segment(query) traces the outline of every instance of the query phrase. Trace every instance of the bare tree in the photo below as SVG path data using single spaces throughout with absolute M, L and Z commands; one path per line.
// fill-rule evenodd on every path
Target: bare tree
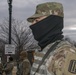
M 71 39 L 69 36 L 65 36 L 65 40 L 66 40 L 72 44 L 72 45 L 76 47 L 76 41 Z
M 15 19 L 13 19 L 12 22 L 12 26 L 11 30 L 12 28 L 11 35 L 11 43 L 15 45 L 17 50 L 21 51 L 20 50 L 35 48 L 38 47 L 37 44 L 37 43 L 34 39 L 30 29 L 29 28 L 29 27 L 26 22 L 19 21 Z M 9 34 L 9 26 L 8 19 L 5 19 L 1 25 L 0 23 L 0 30 L 1 34 L 0 35 L 0 39 L 1 39 L 7 43 L 9 42 L 8 38 Z
M 73 43 L 71 38 L 69 36 L 65 36 L 65 40 L 66 40 L 71 43 Z
M 75 48 L 76 46 L 76 41 L 73 41 Z

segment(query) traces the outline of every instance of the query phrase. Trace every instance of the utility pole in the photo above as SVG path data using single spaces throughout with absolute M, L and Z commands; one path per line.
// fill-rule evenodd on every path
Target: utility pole
M 9 44 L 11 44 L 11 31 L 12 19 L 12 0 L 7 0 L 9 8 L 8 7 L 9 13 Z

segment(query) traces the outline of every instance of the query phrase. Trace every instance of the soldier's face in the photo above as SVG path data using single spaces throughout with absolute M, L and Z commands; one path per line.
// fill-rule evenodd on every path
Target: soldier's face
M 46 18 L 48 16 L 43 16 L 36 18 L 32 23 L 32 25 Z

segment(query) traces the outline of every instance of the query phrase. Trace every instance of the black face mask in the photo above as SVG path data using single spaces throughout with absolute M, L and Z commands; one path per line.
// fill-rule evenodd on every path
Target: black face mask
M 52 15 L 40 21 L 35 24 L 30 26 L 30 27 L 32 30 L 34 37 L 38 42 L 39 46 L 41 46 L 41 48 L 44 48 L 47 44 L 55 42 L 57 40 L 61 40 L 63 37 L 62 33 L 63 25 L 63 17 L 55 16 L 56 15 Z

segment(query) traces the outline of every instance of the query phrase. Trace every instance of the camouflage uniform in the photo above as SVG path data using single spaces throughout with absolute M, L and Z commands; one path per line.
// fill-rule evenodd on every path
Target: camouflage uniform
M 56 48 L 56 50 L 52 51 L 48 56 L 44 62 L 39 69 L 39 71 L 35 74 L 38 75 L 76 75 L 75 69 L 76 69 L 74 65 L 76 65 L 76 50 L 69 42 L 65 41 L 61 41 Z M 36 52 L 35 55 L 35 63 L 34 61 L 33 66 L 31 70 L 31 74 L 29 75 L 34 75 L 35 71 L 36 71 L 39 64 L 43 57 L 47 51 L 52 45 L 53 44 L 55 44 L 53 43 L 51 44 L 50 44 L 44 48 L 45 49 L 41 52 Z
M 68 42 L 64 40 L 63 40 L 57 45 L 55 50 L 51 52 L 50 53 L 46 59 L 40 67 L 38 72 L 35 71 L 37 70 L 38 66 L 41 61 L 43 57 L 46 53 L 56 41 L 53 42 L 54 43 L 49 44 L 44 48 L 43 49 L 41 52 L 36 52 L 34 57 L 35 61 L 33 64 L 30 75 L 34 75 L 34 73 L 36 72 L 36 74 L 35 75 L 76 75 L 76 49 Z M 36 11 L 34 15 L 28 18 L 27 21 L 32 22 L 37 18 L 43 16 L 55 15 L 60 17 L 64 17 L 63 8 L 62 4 L 61 3 L 53 2 L 49 2 L 40 4 L 36 7 Z M 58 40 L 57 41 L 61 41 L 59 40 Z
M 4 67 L 3 71 L 4 71 L 6 75 L 12 75 L 12 72 L 14 65 L 13 59 L 12 61 L 7 62 L 5 66 Z M 10 58 L 10 57 L 9 56 L 9 58 Z
M 19 69 L 19 75 L 29 75 L 30 70 L 31 66 L 31 65 L 27 57 L 27 53 L 24 51 L 23 50 L 20 54 L 20 58 Z

